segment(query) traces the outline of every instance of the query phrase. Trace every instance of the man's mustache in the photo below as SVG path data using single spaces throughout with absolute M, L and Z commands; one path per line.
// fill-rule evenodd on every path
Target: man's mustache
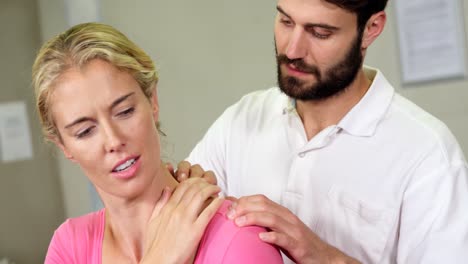
M 285 64 L 290 64 L 292 65 L 299 71 L 316 75 L 316 76 L 320 76 L 320 73 L 317 67 L 313 65 L 310 65 L 304 62 L 303 59 L 289 59 L 286 55 L 282 54 L 280 54 L 276 56 L 278 65 Z

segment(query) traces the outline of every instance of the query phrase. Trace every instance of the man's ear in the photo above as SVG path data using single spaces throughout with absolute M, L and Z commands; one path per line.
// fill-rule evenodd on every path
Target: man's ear
M 362 45 L 361 48 L 366 49 L 370 46 L 373 42 L 382 32 L 386 23 L 386 15 L 385 11 L 381 11 L 377 13 L 376 13 L 370 17 L 365 26 L 363 33 Z
M 55 138 L 51 139 L 50 139 L 62 152 L 67 159 L 75 163 L 77 162 L 73 157 L 73 156 L 64 145 L 61 141 Z
M 153 113 L 153 117 L 155 121 L 158 121 L 159 119 L 159 108 L 157 92 L 156 85 L 155 83 L 153 90 L 150 100 L 151 101 L 151 105 Z

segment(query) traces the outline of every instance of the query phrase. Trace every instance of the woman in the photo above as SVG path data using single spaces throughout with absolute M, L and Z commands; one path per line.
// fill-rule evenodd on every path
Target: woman
M 50 263 L 264 263 L 282 263 L 281 256 L 276 248 L 259 240 L 258 233 L 266 231 L 259 227 L 238 228 L 224 216 L 230 203 L 216 197 L 220 189 L 200 179 L 193 178 L 178 184 L 160 161 L 160 145 L 157 126 L 159 109 L 156 91 L 157 75 L 153 62 L 148 55 L 118 31 L 109 26 L 96 23 L 88 23 L 75 26 L 53 38 L 42 47 L 33 66 L 33 84 L 35 89 L 37 108 L 46 138 L 56 144 L 68 159 L 78 164 L 96 188 L 106 209 L 80 217 L 68 220 L 57 229 L 51 241 L 45 262 Z

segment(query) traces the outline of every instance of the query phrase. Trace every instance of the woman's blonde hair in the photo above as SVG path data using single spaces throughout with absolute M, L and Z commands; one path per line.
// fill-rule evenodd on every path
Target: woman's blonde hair
M 108 25 L 97 23 L 84 23 L 75 26 L 54 37 L 42 46 L 37 56 L 32 69 L 32 80 L 36 98 L 36 106 L 40 119 L 44 136 L 48 139 L 60 140 L 60 136 L 54 123 L 50 109 L 50 99 L 53 92 L 53 86 L 60 76 L 68 70 L 72 68 L 81 68 L 94 59 L 100 59 L 108 62 L 118 68 L 131 74 L 138 83 L 146 97 L 151 97 L 158 79 L 157 71 L 152 60 L 145 52 L 118 30 Z

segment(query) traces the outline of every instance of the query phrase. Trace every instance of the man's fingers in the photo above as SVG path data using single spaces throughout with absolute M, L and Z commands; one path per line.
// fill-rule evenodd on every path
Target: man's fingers
M 295 243 L 295 240 L 284 233 L 277 232 L 273 231 L 269 232 L 263 232 L 259 234 L 259 238 L 263 241 L 272 244 L 276 245 L 288 251 L 289 251 L 295 247 L 297 243 Z
M 175 177 L 177 181 L 181 182 L 189 178 L 201 178 L 205 180 L 207 182 L 214 185 L 217 185 L 217 180 L 215 174 L 211 171 L 207 171 L 205 172 L 203 168 L 199 165 L 198 164 L 192 165 L 187 161 L 183 161 L 178 164 L 177 172 L 176 170 L 175 175 Z
M 286 208 L 270 200 L 264 195 L 253 195 L 251 196 L 246 196 L 240 198 L 230 206 L 230 218 L 233 219 L 233 218 L 253 212 L 266 212 L 280 216 L 287 217 L 290 222 L 293 221 L 291 212 Z
M 202 176 L 202 178 L 206 180 L 209 183 L 215 185 L 217 185 L 217 180 L 214 173 L 212 172 L 214 171 L 206 171 Z
M 190 167 L 190 172 L 189 176 L 190 178 L 195 177 L 202 178 L 205 171 L 204 171 L 200 165 L 196 164 Z
M 176 179 L 180 182 L 187 179 L 190 174 L 190 172 L 191 164 L 187 161 L 182 161 L 178 164 L 176 174 Z
M 230 196 L 226 196 L 225 199 L 234 202 L 232 203 L 237 202 L 238 202 L 238 199 L 236 197 Z
M 286 220 L 281 216 L 276 215 L 268 212 L 253 212 L 236 217 L 233 219 L 236 225 L 241 227 L 244 226 L 253 226 L 251 225 L 263 226 L 271 230 L 281 232 L 292 232 L 294 229 L 294 225 Z

